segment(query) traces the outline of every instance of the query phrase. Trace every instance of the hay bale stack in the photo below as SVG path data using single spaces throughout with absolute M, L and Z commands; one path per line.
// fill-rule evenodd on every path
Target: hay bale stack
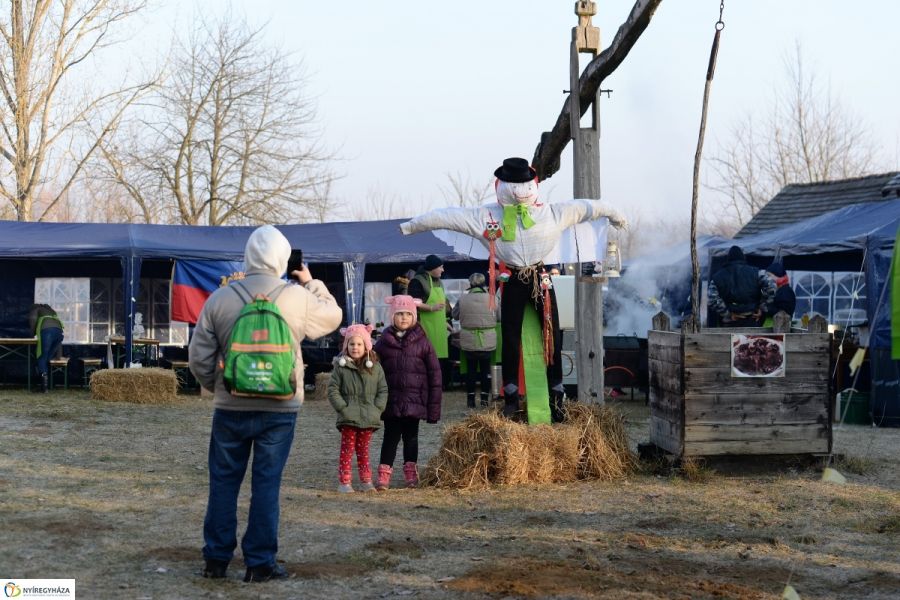
M 615 410 L 605 407 L 570 404 L 566 423 L 553 426 L 547 425 L 530 426 L 510 421 L 494 413 L 477 413 L 446 429 L 440 450 L 428 463 L 422 477 L 423 485 L 462 489 L 476 489 L 494 485 L 517 485 L 533 483 L 564 483 L 582 479 L 612 480 L 627 475 L 637 466 L 637 459 L 629 448 L 622 418 Z
M 327 390 L 331 375 L 331 372 L 320 372 L 315 375 L 315 388 L 314 392 L 309 399 L 315 401 L 327 401 Z
M 153 368 L 129 368 L 127 369 L 105 369 L 94 372 L 90 379 L 90 390 L 92 399 L 114 402 L 129 402 L 143 404 L 165 404 L 178 402 L 178 380 L 176 375 L 171 369 Z

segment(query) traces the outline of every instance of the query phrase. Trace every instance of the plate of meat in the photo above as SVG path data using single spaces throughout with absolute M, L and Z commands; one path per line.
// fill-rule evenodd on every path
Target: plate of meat
M 785 369 L 784 337 L 780 335 L 732 335 L 732 376 L 739 377 L 784 377 Z

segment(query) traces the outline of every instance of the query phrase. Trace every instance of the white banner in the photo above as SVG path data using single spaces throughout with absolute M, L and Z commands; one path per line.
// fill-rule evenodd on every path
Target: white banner
M 4 585 L 3 592 L 3 598 L 14 598 L 18 600 L 75 599 L 75 579 L 1 579 Z

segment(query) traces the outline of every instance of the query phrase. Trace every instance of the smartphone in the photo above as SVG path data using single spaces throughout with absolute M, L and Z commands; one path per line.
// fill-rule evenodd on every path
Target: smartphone
M 288 260 L 287 267 L 287 274 L 288 278 L 291 278 L 291 273 L 296 270 L 304 270 L 303 258 L 303 254 L 302 250 L 292 250 Z

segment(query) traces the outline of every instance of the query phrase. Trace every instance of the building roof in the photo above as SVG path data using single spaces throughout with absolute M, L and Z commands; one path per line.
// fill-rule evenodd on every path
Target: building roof
M 745 237 L 815 217 L 822 214 L 854 204 L 883 201 L 900 197 L 900 171 L 833 181 L 804 184 L 791 184 L 786 186 L 774 197 L 736 234 L 735 238 Z

